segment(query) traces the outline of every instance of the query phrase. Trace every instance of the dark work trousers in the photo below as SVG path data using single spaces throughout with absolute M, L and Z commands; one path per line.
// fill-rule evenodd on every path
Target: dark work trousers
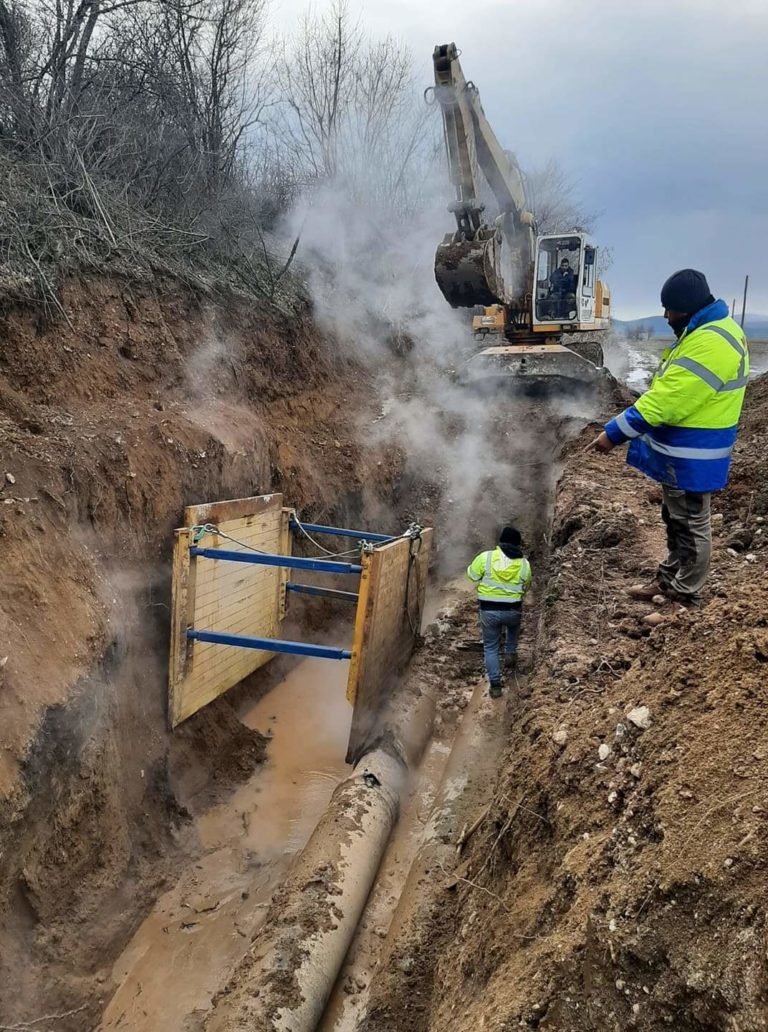
M 662 484 L 662 516 L 667 532 L 668 557 L 658 566 L 658 577 L 660 584 L 685 600 L 697 601 L 708 574 L 711 552 L 710 494 L 690 492 Z
M 520 609 L 502 605 L 492 609 L 487 608 L 481 609 L 479 614 L 484 650 L 484 662 L 489 681 L 493 685 L 501 684 L 500 647 L 506 633 L 506 645 L 505 650 L 507 657 L 516 655 L 522 613 Z

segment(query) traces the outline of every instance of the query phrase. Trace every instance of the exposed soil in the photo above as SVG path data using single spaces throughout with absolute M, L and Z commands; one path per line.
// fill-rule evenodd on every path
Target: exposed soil
M 658 490 L 614 455 L 583 454 L 595 426 L 565 449 L 564 471 L 559 487 L 534 670 L 522 698 L 513 699 L 509 752 L 499 776 L 490 813 L 471 841 L 459 881 L 446 879 L 431 917 L 394 944 L 391 963 L 374 986 L 365 1032 L 534 1028 L 555 1030 L 660 1029 L 755 1032 L 768 1028 L 767 874 L 768 752 L 765 733 L 768 567 L 768 491 L 763 459 L 768 441 L 768 385 L 760 380 L 750 387 L 731 485 L 715 502 L 715 548 L 709 594 L 703 608 L 686 611 L 628 600 L 623 589 L 649 575 L 663 552 Z M 643 620 L 653 610 L 670 620 L 653 628 Z
M 317 330 L 306 310 L 291 316 L 233 301 L 224 314 L 169 283 L 132 284 L 94 279 L 64 285 L 65 318 L 52 325 L 21 308 L 2 311 L 0 366 L 0 532 L 3 560 L 0 600 L 0 1022 L 21 1027 L 45 1015 L 60 1015 L 37 1025 L 73 1032 L 94 1026 L 122 978 L 106 1027 L 151 1029 L 154 1012 L 135 997 L 130 966 L 113 973 L 113 964 L 151 907 L 150 937 L 172 920 L 186 936 L 188 906 L 228 941 L 222 979 L 230 978 L 259 922 L 240 919 L 258 832 L 244 818 L 242 841 L 230 833 L 228 801 L 241 783 L 244 814 L 268 740 L 240 716 L 277 675 L 263 673 L 167 734 L 165 712 L 170 545 L 187 503 L 279 490 L 308 517 L 389 529 L 408 518 L 438 519 L 440 573 L 454 573 L 504 518 L 521 523 L 533 552 L 537 594 L 524 631 L 528 668 L 506 700 L 507 749 L 489 805 L 451 874 L 443 855 L 455 855 L 454 829 L 441 836 L 439 865 L 423 872 L 420 903 L 379 948 L 375 929 L 364 948 L 365 1032 L 538 1028 L 575 1032 L 669 1027 L 687 1032 L 761 1032 L 768 1029 L 766 664 L 768 660 L 768 477 L 768 382 L 751 384 L 730 487 L 715 499 L 715 554 L 706 603 L 694 611 L 630 601 L 624 588 L 650 574 L 664 550 L 657 489 L 613 456 L 583 452 L 595 425 L 562 447 L 583 422 L 583 411 L 520 401 L 514 425 L 494 413 L 485 434 L 494 443 L 487 473 L 466 492 L 450 461 L 462 428 L 444 419 L 445 454 L 413 461 L 382 427 L 375 375 Z M 481 655 L 456 646 L 476 633 L 474 605 L 468 598 L 430 635 L 400 690 L 433 693 L 438 710 L 436 742 L 448 742 L 481 673 Z M 235 855 L 231 875 L 217 868 L 224 905 L 209 909 L 207 862 L 225 852 Z M 200 869 L 193 866 L 217 813 L 226 825 Z M 373 915 L 384 913 L 396 894 L 384 873 Z M 352 957 L 339 991 L 362 992 Z M 204 1008 L 217 989 L 212 977 L 198 991 Z M 140 981 L 155 970 L 134 951 Z M 404 356 L 403 393 L 411 390 Z
M 178 785 L 194 785 L 208 799 L 249 774 L 264 757 L 264 738 L 236 717 L 237 693 L 207 708 L 169 737 L 165 725 L 169 567 L 173 527 L 180 526 L 185 503 L 279 491 L 307 517 L 388 527 L 394 523 L 390 503 L 402 466 L 401 452 L 385 443 L 362 443 L 361 429 L 379 412 L 372 376 L 316 328 L 307 311 L 289 316 L 233 301 L 223 313 L 168 282 L 133 284 L 96 279 L 66 283 L 62 296 L 66 317 L 51 325 L 22 307 L 2 311 L 0 366 L 0 533 L 3 555 L 0 601 L 0 838 L 3 857 L 0 892 L 0 1020 L 19 1023 L 52 1012 L 75 1011 L 56 1028 L 82 1030 L 100 1010 L 111 962 L 164 884 L 177 850 L 195 848 L 184 828 L 190 816 L 176 798 Z

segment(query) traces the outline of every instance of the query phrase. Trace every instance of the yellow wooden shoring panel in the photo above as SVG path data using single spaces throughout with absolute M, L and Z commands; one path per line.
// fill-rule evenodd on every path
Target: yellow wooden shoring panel
M 285 586 L 288 572 L 281 568 L 207 559 L 189 556 L 193 535 L 189 528 L 211 523 L 242 545 L 211 533 L 203 535 L 197 543 L 199 547 L 240 551 L 258 550 L 275 554 L 290 554 L 289 514 L 282 506 L 282 496 L 276 494 L 189 507 L 185 511 L 186 528 L 176 532 L 173 565 L 171 648 L 169 670 L 169 723 L 174 727 L 267 662 L 274 653 L 189 640 L 185 636 L 188 628 L 271 638 L 280 637 L 280 628 L 285 609 Z
M 173 562 L 172 623 L 169 674 L 169 722 L 174 727 L 270 660 L 274 653 L 187 640 L 187 628 L 272 638 L 279 637 L 286 606 L 287 569 L 198 559 L 189 555 L 193 537 L 191 527 L 211 523 L 243 545 L 207 533 L 197 542 L 200 547 L 248 551 L 244 544 L 265 552 L 290 555 L 290 510 L 283 508 L 280 494 L 189 507 L 185 511 L 186 528 L 176 532 Z M 418 619 L 423 607 L 432 532 L 424 529 L 418 554 L 411 560 L 411 539 L 398 539 L 363 555 L 347 691 L 354 710 L 347 760 L 351 763 L 375 727 L 376 719 L 394 679 L 410 656 L 420 627 L 411 628 L 404 606 Z
M 377 718 L 385 704 L 394 682 L 411 656 L 420 628 L 420 615 L 423 609 L 432 536 L 432 529 L 424 529 L 419 545 L 405 537 L 377 547 L 364 557 L 347 689 L 347 698 L 354 706 L 347 757 L 347 762 L 355 762 L 363 748 L 367 746 L 377 727 Z M 411 548 L 419 549 L 412 557 Z
M 367 636 L 367 629 L 370 622 L 369 608 L 372 604 L 371 594 L 372 580 L 373 553 L 364 553 L 361 559 L 362 571 L 360 578 L 353 636 L 353 641 L 351 649 L 352 655 L 349 668 L 346 695 L 348 702 L 354 706 L 357 698 L 359 682 L 361 678 L 364 658 L 364 646 Z

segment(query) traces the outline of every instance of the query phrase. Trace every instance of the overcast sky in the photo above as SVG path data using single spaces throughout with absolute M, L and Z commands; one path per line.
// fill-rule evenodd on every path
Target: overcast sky
M 394 34 L 410 47 L 426 87 L 431 82 L 433 45 L 456 41 L 465 75 L 477 84 L 486 113 L 502 145 L 515 152 L 523 167 L 537 166 L 553 156 L 576 177 L 586 209 L 601 212 L 595 239 L 613 248 L 614 262 L 609 274 L 616 316 L 628 318 L 660 313 L 659 287 L 669 273 L 687 265 L 705 271 L 713 293 L 729 301 L 742 291 L 745 272 L 750 274 L 750 311 L 768 313 L 768 179 L 768 0 L 489 0 L 349 0 L 372 35 Z M 306 0 L 273 0 L 273 20 L 277 29 L 288 30 L 307 5 Z M 329 6 L 330 0 L 314 0 L 315 11 Z

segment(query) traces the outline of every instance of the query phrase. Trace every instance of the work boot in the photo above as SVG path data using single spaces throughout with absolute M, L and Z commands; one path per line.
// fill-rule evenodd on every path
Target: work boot
M 686 609 L 686 605 L 678 601 L 671 595 L 667 601 L 663 613 L 657 610 L 647 614 L 642 618 L 642 622 L 647 626 L 654 627 L 666 624 L 674 623 Z
M 675 614 L 671 613 L 663 614 L 657 611 L 655 611 L 643 617 L 642 622 L 647 626 L 654 627 L 666 624 L 675 620 Z
M 501 682 L 490 682 L 489 692 L 490 698 L 498 698 L 502 696 L 503 686 Z
M 657 596 L 664 594 L 664 587 L 655 579 L 654 581 L 644 584 L 636 584 L 631 586 L 626 589 L 626 594 L 634 599 L 642 601 L 650 601 Z
M 683 594 L 674 590 L 672 587 L 665 590 L 666 597 L 673 601 L 687 608 L 700 608 L 703 604 L 703 600 L 701 594 Z

